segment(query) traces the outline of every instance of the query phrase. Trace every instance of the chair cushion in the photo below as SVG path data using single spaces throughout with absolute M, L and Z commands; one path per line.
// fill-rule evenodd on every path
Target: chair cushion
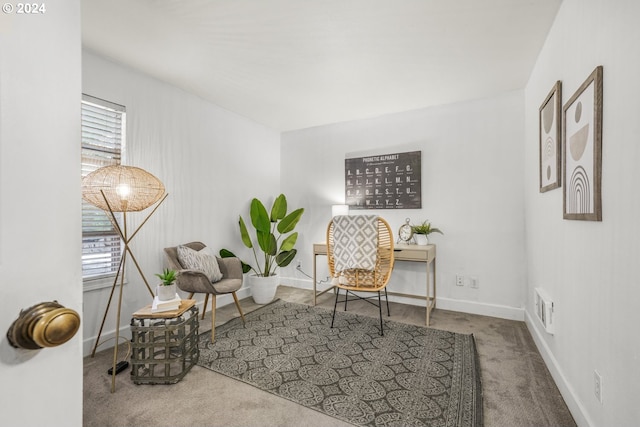
M 217 294 L 222 294 L 234 292 L 241 288 L 242 284 L 242 279 L 226 279 L 218 282 L 212 285 L 215 290 Z
M 378 236 L 378 216 L 374 215 L 352 215 L 350 216 L 334 216 L 333 221 L 333 252 L 335 271 L 340 272 L 344 270 L 353 269 L 374 270 L 377 262 Z
M 213 283 L 220 281 L 223 276 L 220 270 L 216 256 L 211 251 L 208 247 L 205 247 L 199 251 L 196 251 L 188 247 L 181 245 L 177 247 L 178 259 L 181 264 L 187 269 L 202 271 L 209 279 Z

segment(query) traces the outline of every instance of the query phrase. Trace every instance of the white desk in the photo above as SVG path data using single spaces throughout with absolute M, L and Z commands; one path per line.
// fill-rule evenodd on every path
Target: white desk
M 427 245 L 416 245 L 396 244 L 394 247 L 394 255 L 395 261 L 421 262 L 426 264 L 426 294 L 425 298 L 426 306 L 426 325 L 429 327 L 431 310 L 435 309 L 436 303 L 436 246 L 431 244 Z M 313 292 L 314 290 L 313 304 L 316 305 L 317 296 L 322 295 L 335 287 L 333 286 L 319 292 L 317 290 L 316 259 L 318 255 L 327 255 L 327 247 L 326 243 L 317 243 L 313 245 Z M 387 294 L 405 297 L 418 298 L 422 298 L 422 296 L 390 292 Z M 430 274 L 431 266 L 433 266 L 433 286 L 431 286 Z

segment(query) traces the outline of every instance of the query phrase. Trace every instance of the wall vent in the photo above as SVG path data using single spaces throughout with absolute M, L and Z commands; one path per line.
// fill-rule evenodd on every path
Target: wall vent
M 547 333 L 554 334 L 555 330 L 554 317 L 554 303 L 542 288 L 535 288 L 535 302 L 536 316 L 541 322 Z

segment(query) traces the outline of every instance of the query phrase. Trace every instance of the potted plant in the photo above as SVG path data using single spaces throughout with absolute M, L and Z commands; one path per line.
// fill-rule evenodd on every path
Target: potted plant
M 428 220 L 424 220 L 421 224 L 417 225 L 411 225 L 414 234 L 416 239 L 416 243 L 419 245 L 428 245 L 428 235 L 435 232 L 442 234 L 444 233 L 437 228 L 432 226 Z
M 157 286 L 156 290 L 156 294 L 160 301 L 166 301 L 174 299 L 176 296 L 176 289 L 177 271 L 165 268 L 162 273 L 154 274 L 160 278 L 162 282 Z
M 273 300 L 278 284 L 277 268 L 289 265 L 296 256 L 297 251 L 294 247 L 299 233 L 293 231 L 304 211 L 302 207 L 287 214 L 287 201 L 284 194 L 280 194 L 275 200 L 269 213 L 262 202 L 256 198 L 252 200 L 250 208 L 250 217 L 254 233 L 253 238 L 242 216 L 239 217 L 239 227 L 242 241 L 245 246 L 253 250 L 255 265 L 250 265 L 242 261 L 244 272 L 253 271 L 248 277 L 248 282 L 254 301 L 259 304 L 265 304 Z M 225 249 L 220 251 L 221 257 L 235 256 L 232 252 Z

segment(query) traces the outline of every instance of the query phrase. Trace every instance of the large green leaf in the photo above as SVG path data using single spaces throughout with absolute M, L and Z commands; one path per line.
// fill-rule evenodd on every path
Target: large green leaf
M 268 255 L 274 256 L 277 252 L 277 242 L 275 237 L 271 232 L 264 233 L 260 231 L 257 231 L 257 236 L 259 245 L 262 250 Z
M 224 258 L 237 257 L 234 253 L 227 249 L 222 248 L 224 249 L 220 249 L 219 253 L 221 258 Z
M 285 267 L 290 264 L 295 257 L 297 252 L 296 248 L 291 250 L 292 251 L 283 252 L 279 253 L 276 257 L 276 263 L 281 267 Z
M 266 233 L 270 232 L 270 221 L 266 209 L 260 200 L 254 198 L 251 203 L 250 211 L 251 219 L 253 225 L 256 229 L 258 231 Z
M 280 194 L 276 199 L 272 207 L 271 214 L 271 222 L 276 222 L 281 219 L 286 215 L 287 207 L 287 203 L 286 198 L 284 194 Z
M 303 207 L 292 212 L 281 220 L 277 225 L 277 229 L 279 233 L 284 234 L 291 232 L 295 227 L 300 219 L 304 211 Z
M 289 251 L 293 249 L 297 240 L 298 234 L 297 232 L 290 234 L 285 240 L 284 239 L 280 247 L 280 251 Z
M 227 249 L 222 248 L 224 249 L 220 249 L 219 253 L 221 258 L 238 258 L 234 253 Z M 248 273 L 252 268 L 250 265 L 245 263 L 244 261 L 240 260 L 242 268 L 243 273 Z
M 253 247 L 252 243 L 251 238 L 249 235 L 247 228 L 243 219 L 241 215 L 239 218 L 239 225 L 241 236 L 241 238 L 243 242 L 246 247 L 251 248 Z

